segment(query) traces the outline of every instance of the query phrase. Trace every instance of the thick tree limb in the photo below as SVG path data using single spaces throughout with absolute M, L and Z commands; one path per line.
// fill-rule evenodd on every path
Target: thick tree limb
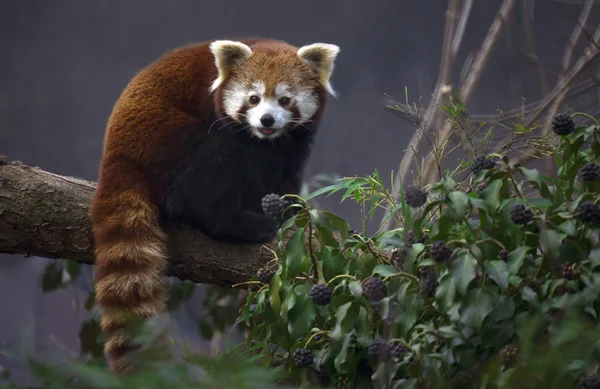
M 19 254 L 51 258 L 69 259 L 88 264 L 94 263 L 92 232 L 88 206 L 96 188 L 96 183 L 75 178 L 58 175 L 16 162 L 7 162 L 6 158 L 0 157 L 0 253 Z M 170 237 L 170 260 L 169 275 L 201 283 L 217 284 L 227 286 L 248 280 L 265 263 L 273 258 L 272 253 L 262 245 L 232 244 L 217 242 L 196 231 L 177 227 L 168 227 L 167 231 Z M 265 245 L 274 249 L 276 242 Z

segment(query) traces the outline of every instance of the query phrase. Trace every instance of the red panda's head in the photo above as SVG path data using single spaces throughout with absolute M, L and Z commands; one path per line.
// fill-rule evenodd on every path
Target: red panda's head
M 211 42 L 210 49 L 214 56 L 219 77 L 211 84 L 210 93 L 218 90 L 216 107 L 220 114 L 227 116 L 247 129 L 251 135 L 261 139 L 274 139 L 315 119 L 325 103 L 326 92 L 336 96 L 330 84 L 330 78 L 334 68 L 334 62 L 340 47 L 331 44 L 317 43 L 297 48 L 281 41 L 258 41 L 250 46 L 240 42 L 225 40 Z

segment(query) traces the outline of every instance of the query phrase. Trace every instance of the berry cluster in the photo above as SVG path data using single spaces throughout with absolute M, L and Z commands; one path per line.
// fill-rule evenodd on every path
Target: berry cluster
M 445 242 L 441 240 L 435 242 L 431 245 L 430 252 L 433 259 L 437 262 L 443 262 L 448 261 L 451 257 L 453 250 L 445 244 Z
M 571 133 L 575 130 L 575 124 L 572 118 L 568 115 L 561 113 L 559 113 L 552 118 L 552 128 L 555 133 L 560 136 L 567 135 Z
M 437 285 L 437 278 L 435 270 L 433 266 L 426 266 L 424 267 L 420 267 L 418 271 L 421 278 L 422 284 L 422 290 L 427 296 L 432 297 L 434 296 Z
M 299 348 L 294 351 L 293 356 L 293 361 L 295 366 L 299 368 L 305 368 L 310 366 L 313 362 L 313 355 L 312 350 L 303 348 Z
M 383 281 L 379 278 L 375 277 L 371 277 L 364 282 L 363 285 L 364 294 L 372 301 L 379 301 L 387 296 L 387 287 Z
M 330 378 L 329 373 L 325 370 L 319 370 L 315 372 L 318 380 L 319 380 L 320 384 L 325 385 L 329 383 Z
M 415 240 L 414 234 L 415 233 L 411 230 L 407 232 L 406 239 L 406 243 L 410 248 L 413 244 L 418 243 L 425 243 L 429 237 L 426 233 L 421 233 L 419 240 Z
M 329 286 L 322 284 L 316 284 L 312 286 L 309 292 L 309 297 L 315 304 L 320 305 L 326 305 L 330 302 L 332 295 L 332 290 Z
M 409 350 L 404 344 L 400 343 L 398 343 L 392 348 L 391 353 L 392 357 L 398 359 L 402 358 L 405 355 L 409 352 Z
M 594 373 L 588 374 L 590 373 L 584 373 L 579 377 L 578 382 L 579 388 L 584 389 L 600 389 L 600 374 Z
M 579 206 L 577 210 L 578 217 L 585 222 L 591 222 L 600 221 L 600 208 L 590 200 L 587 200 L 582 202 Z
M 568 263 L 563 265 L 561 269 L 561 273 L 563 277 L 564 278 L 568 280 L 575 280 L 579 278 L 581 273 L 579 267 L 574 266 L 574 264 L 570 264 Z
M 417 208 L 425 204 L 427 200 L 427 193 L 419 187 L 414 186 L 410 186 L 405 190 L 404 195 L 405 200 L 408 205 L 413 208 Z
M 395 248 L 392 250 L 391 261 L 393 263 L 397 266 L 397 268 L 401 270 L 404 268 L 404 264 L 406 259 L 408 255 L 407 249 L 404 247 L 400 247 L 402 248 Z
M 517 204 L 512 207 L 510 212 L 512 221 L 517 224 L 521 225 L 525 225 L 532 221 L 533 217 L 533 212 L 521 204 Z
M 291 203 L 288 201 L 281 200 L 280 196 L 277 194 L 266 194 L 262 199 L 261 204 L 263 211 L 266 216 L 272 217 L 277 219 L 281 219 L 282 215 L 285 210 Z
M 257 275 L 258 278 L 261 283 L 268 284 L 273 276 L 274 276 L 276 272 L 275 269 L 271 268 L 262 268 L 258 270 Z
M 368 355 L 373 358 L 380 361 L 385 361 L 389 360 L 392 355 L 392 346 L 385 340 L 381 338 L 376 338 L 368 345 L 367 350 Z
M 600 165 L 596 164 L 597 163 L 590 162 L 580 168 L 578 173 L 583 181 L 593 181 L 597 180 L 600 175 Z
M 491 169 L 495 167 L 495 162 L 491 160 L 484 156 L 479 156 L 473 160 L 473 162 L 471 166 L 471 171 L 475 174 L 482 170 Z
M 503 362 L 505 366 L 513 366 L 516 360 L 518 355 L 518 351 L 517 347 L 511 344 L 507 344 L 500 352 L 500 354 L 503 359 Z
M 487 183 L 483 182 L 485 183 L 480 184 L 477 188 L 478 197 L 481 198 L 483 198 L 484 197 L 483 192 L 487 187 Z
M 499 252 L 499 258 L 504 261 L 506 262 L 508 260 L 509 250 L 503 249 L 502 248 Z

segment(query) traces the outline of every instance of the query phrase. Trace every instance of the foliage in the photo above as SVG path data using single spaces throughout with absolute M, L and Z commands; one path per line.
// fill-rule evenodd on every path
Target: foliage
M 238 347 L 248 354 L 260 356 L 264 367 L 280 360 L 298 385 L 318 384 L 317 376 L 327 372 L 333 387 L 352 387 L 359 378 L 371 377 L 376 387 L 403 388 L 442 388 L 576 387 L 578 375 L 595 370 L 599 359 L 600 269 L 600 220 L 586 222 L 579 217 L 578 207 L 586 201 L 599 202 L 600 181 L 582 181 L 577 171 L 588 162 L 600 162 L 600 125 L 579 126 L 574 133 L 563 137 L 553 156 L 557 166 L 556 177 L 542 176 L 537 170 L 515 165 L 505 156 L 493 154 L 486 157 L 494 161 L 493 167 L 471 173 L 469 183 L 458 182 L 447 170 L 439 183 L 427 185 L 428 203 L 415 209 L 407 205 L 402 196 L 395 202 L 376 172 L 373 176 L 346 178 L 309 196 L 344 191 L 343 199 L 354 198 L 371 215 L 377 207 L 389 206 L 405 227 L 367 237 L 349 233 L 348 222 L 331 213 L 312 208 L 300 197 L 298 212 L 281 227 L 275 258 L 268 266 L 277 270 L 267 285 L 256 280 L 240 318 L 251 330 L 245 344 Z M 332 297 L 326 306 L 315 304 L 308 295 L 312 285 L 319 283 L 331 287 Z M 366 280 L 380 278 L 387 286 L 387 296 L 376 302 L 368 292 Z M 379 337 L 400 351 L 375 358 L 369 347 Z M 296 368 L 293 356 L 297 349 L 312 349 L 313 362 L 310 368 Z M 510 212 L 515 205 L 523 205 L 532 218 L 519 220 Z M 435 272 L 434 290 L 428 294 L 424 284 L 428 273 Z M 408 233 L 417 236 L 427 235 L 425 243 L 409 242 Z M 452 255 L 448 258 L 436 254 L 440 247 L 449 247 Z
M 581 125 L 572 133 L 561 137 L 552 155 L 557 167 L 556 176 L 546 176 L 533 169 L 513 164 L 504 154 L 485 155 L 491 162 L 465 163 L 453 172 L 446 170 L 439 182 L 425 186 L 427 201 L 422 205 L 406 203 L 402 182 L 398 198 L 391 194 L 377 171 L 371 176 L 344 178 L 309 195 L 294 196 L 296 212 L 278 231 L 278 246 L 262 274 L 270 276 L 249 281 L 250 291 L 234 325 L 248 332 L 247 340 L 214 359 L 186 352 L 182 361 L 152 359 L 165 349 L 149 347 L 141 352 L 144 369 L 129 377 L 114 377 L 108 372 L 103 358 L 93 293 L 84 304 L 90 315 L 80 331 L 81 353 L 88 361 L 59 363 L 39 357 L 25 359 L 47 388 L 250 388 L 303 387 L 450 388 L 500 388 L 577 387 L 578 376 L 598 370 L 600 330 L 600 220 L 585 221 L 580 216 L 581 204 L 598 204 L 600 179 L 583 180 L 579 169 L 591 162 L 600 163 L 600 126 L 594 118 L 595 125 Z M 239 291 L 212 287 L 204 303 L 206 314 L 198 328 L 206 338 L 232 324 Z M 361 233 L 351 231 L 345 219 L 316 207 L 315 197 L 338 192 L 361 205 L 364 220 Z M 56 261 L 48 266 L 42 282 L 46 291 L 66 286 L 82 272 L 73 261 Z M 366 223 L 380 207 L 389 211 L 385 218 L 395 218 L 403 228 L 366 235 Z M 170 287 L 169 309 L 175 309 L 193 293 L 195 284 L 174 282 Z M 0 370 L 0 388 L 16 388 L 7 373 Z M 451 106 L 450 117 L 458 115 L 464 108 Z

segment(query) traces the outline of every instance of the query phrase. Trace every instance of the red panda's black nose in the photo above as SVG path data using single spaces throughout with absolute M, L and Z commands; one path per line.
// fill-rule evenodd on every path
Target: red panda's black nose
M 275 120 L 272 115 L 268 114 L 264 114 L 260 119 L 261 124 L 265 127 L 268 128 L 270 128 L 275 122 Z

